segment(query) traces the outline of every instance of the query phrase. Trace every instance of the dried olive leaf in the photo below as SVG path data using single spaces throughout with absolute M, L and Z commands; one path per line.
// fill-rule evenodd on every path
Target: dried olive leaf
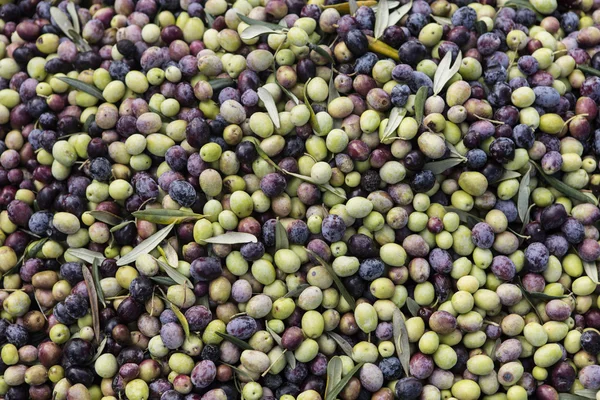
M 184 285 L 193 290 L 193 285 L 189 279 L 178 271 L 166 263 L 162 261 L 155 258 L 155 259 L 158 264 L 167 274 L 170 278 L 178 284 Z
M 284 356 L 288 365 L 293 369 L 295 369 L 296 365 L 296 359 L 292 351 L 284 351 Z M 269 327 L 267 322 L 267 324 L 264 325 L 268 333 L 272 336 L 274 341 L 281 347 L 282 347 L 282 338 L 274 331 Z
M 69 12 L 72 22 L 74 31 L 79 34 L 81 33 L 79 19 L 75 6 L 73 2 L 68 2 L 66 7 L 68 12 Z
M 406 4 L 393 11 L 389 16 L 388 21 L 388 26 L 396 25 L 411 9 L 413 4 L 412 0 Z
M 70 248 L 66 250 L 69 254 L 82 260 L 92 265 L 96 257 L 99 261 L 103 261 L 105 258 L 103 254 L 101 253 L 82 248 Z
M 261 25 L 251 25 L 246 28 L 240 35 L 241 39 L 246 40 L 252 39 L 261 35 L 276 33 L 279 33 L 272 29 Z
M 154 234 L 143 241 L 138 245 L 131 251 L 117 261 L 117 266 L 123 266 L 129 264 L 135 261 L 139 256 L 150 253 L 153 250 L 159 245 L 161 241 L 165 239 L 171 231 L 175 225 L 171 224 L 164 228 Z
M 248 343 L 238 338 L 228 334 L 220 332 L 216 332 L 218 336 L 228 341 L 244 350 L 254 350 Z
M 598 206 L 598 199 L 597 199 L 591 195 L 588 195 L 566 184 L 558 179 L 551 176 L 547 175 L 537 163 L 531 162 L 537 170 L 538 170 L 539 174 L 548 184 L 564 194 L 569 197 L 576 200 L 587 203 L 592 203 Z
M 89 296 L 91 312 L 92 319 L 94 332 L 97 342 L 100 342 L 100 322 L 98 301 L 97 288 L 96 288 L 92 274 L 86 265 L 82 265 L 82 271 L 84 280 Z M 101 292 L 101 286 L 99 289 Z
M 313 43 L 309 43 L 307 44 L 310 50 L 314 51 L 324 58 L 330 63 L 334 63 L 334 61 L 332 57 L 324 48 L 319 45 L 311 44 Z
M 217 244 L 235 244 L 252 243 L 256 243 L 257 239 L 255 235 L 249 233 L 241 232 L 229 232 L 206 239 L 201 240 L 206 243 Z
M 595 400 L 597 397 L 597 391 L 595 390 L 587 389 L 583 389 L 581 390 L 576 390 L 575 393 L 576 395 Z
M 300 103 L 300 100 L 289 90 L 277 82 L 278 85 L 284 94 L 288 97 L 297 105 L 301 104 Z
M 342 337 L 338 334 L 334 332 L 328 332 L 327 334 L 335 341 L 340 348 L 348 357 L 352 357 L 352 346 Z
M 398 308 L 394 311 L 392 320 L 393 326 L 393 330 L 394 344 L 396 348 L 398 356 L 405 372 L 405 376 L 409 376 L 410 349 L 407 329 L 401 312 Z
M 352 310 L 354 310 L 356 305 L 355 300 L 349 293 L 343 283 L 334 271 L 332 267 L 324 260 L 317 254 L 311 250 L 305 248 L 305 251 L 310 255 L 320 264 L 324 267 L 332 278 L 338 289 L 340 293 L 344 298 L 349 305 Z
M 450 18 L 443 17 L 432 15 L 430 15 L 438 24 L 451 26 L 452 24 L 452 22 Z
M 290 291 L 283 296 L 283 298 L 292 298 L 299 297 L 305 289 L 309 287 L 311 285 L 305 284 L 301 284 L 295 289 Z
M 440 64 L 436 70 L 434 77 L 434 86 L 433 84 L 434 95 L 436 95 L 442 91 L 446 85 L 455 74 L 459 71 L 462 60 L 462 53 L 459 51 L 457 56 L 451 68 L 450 65 L 452 57 L 452 52 L 447 52 Z
M 420 307 L 416 301 L 412 298 L 408 297 L 406 300 L 406 305 L 409 311 L 413 317 L 419 316 L 418 315 Z
M 359 7 L 357 0 L 349 0 L 348 2 L 349 4 L 350 15 L 355 15 Z
M 79 80 L 71 78 L 60 76 L 58 79 L 68 84 L 78 90 L 86 93 L 102 101 L 105 101 L 101 91 L 94 86 Z
M 179 261 L 177 252 L 173 246 L 169 243 L 167 242 L 168 243 L 164 246 L 165 260 L 166 258 L 168 264 L 174 268 L 178 268 L 178 263 Z
M 135 218 L 162 225 L 176 224 L 201 219 L 205 217 L 205 215 L 195 213 L 191 211 L 179 210 L 153 209 L 147 209 L 145 210 L 137 211 L 132 214 Z
M 284 227 L 279 219 L 277 219 L 275 227 L 275 246 L 276 250 L 284 249 L 288 249 L 289 247 L 289 242 L 286 229 Z
M 384 130 L 383 136 L 381 140 L 382 143 L 386 143 L 387 139 L 391 137 L 392 134 L 396 131 L 406 114 L 406 109 L 401 107 L 394 107 L 391 111 L 387 124 Z
M 339 394 L 344 388 L 348 383 L 353 376 L 360 370 L 365 363 L 361 362 L 355 366 L 352 370 L 350 370 L 348 374 L 341 378 L 341 380 L 332 388 L 330 392 L 325 395 L 325 400 L 335 400 Z
M 106 307 L 106 303 L 102 289 L 101 282 L 99 267 L 100 262 L 98 258 L 94 258 L 92 265 L 92 275 L 98 298 L 104 307 Z
M 120 224 L 124 220 L 122 218 L 115 215 L 109 212 L 105 211 L 90 211 L 89 214 L 97 220 L 113 226 L 116 225 Z
M 241 20 L 249 25 L 253 26 L 254 25 L 260 25 L 269 28 L 278 32 L 281 32 L 284 28 L 280 25 L 263 21 L 257 20 L 246 16 L 240 13 L 237 13 L 237 15 L 240 19 Z
M 343 364 L 339 356 L 334 356 L 329 360 L 327 367 L 327 377 L 325 393 L 327 396 L 333 387 L 334 387 L 338 384 L 342 377 L 343 369 Z
M 426 86 L 421 86 L 418 90 L 416 95 L 414 104 L 415 118 L 420 126 L 423 119 L 425 102 L 427 98 L 429 88 Z
M 529 209 L 530 186 L 531 170 L 531 165 L 523 176 L 519 185 L 519 191 L 517 200 L 517 204 L 518 214 L 521 221 L 525 221 L 527 213 Z
M 389 5 L 387 0 L 380 0 L 377 9 L 376 14 L 376 18 L 374 30 L 374 37 L 378 39 L 382 36 L 385 30 L 388 26 L 388 23 L 390 15 L 389 9 Z
M 369 46 L 368 45 L 369 50 L 373 52 L 393 59 L 396 61 L 401 61 L 398 54 L 398 50 L 390 46 L 385 43 L 367 35 Z
M 168 277 L 160 276 L 153 276 L 149 278 L 160 285 L 170 286 L 177 285 L 177 282 L 172 279 Z
M 325 5 L 321 7 L 324 9 L 332 8 L 335 9 L 342 14 L 347 14 L 351 12 L 350 8 L 350 4 L 347 2 L 343 3 L 329 5 Z M 377 5 L 377 1 L 373 0 L 369 0 L 365 1 L 357 1 L 356 3 L 358 7 L 362 6 L 366 6 L 369 7 Z
M 598 268 L 595 262 L 584 262 L 583 264 L 584 270 L 586 274 L 593 282 L 597 284 L 599 283 L 598 276 Z
M 257 91 L 258 96 L 263 103 L 267 111 L 269 116 L 277 128 L 280 128 L 280 124 L 279 115 L 276 104 L 270 92 L 265 89 L 261 87 Z
M 208 81 L 208 82 L 212 89 L 215 91 L 223 89 L 223 88 L 232 86 L 236 83 L 233 79 L 229 78 L 219 78 Z
M 591 75 L 598 76 L 600 77 L 600 70 L 584 65 L 577 65 L 576 68 L 577 68 L 583 72 Z
M 424 170 L 429 170 L 437 175 L 464 162 L 464 158 L 452 157 L 445 159 L 426 163 L 423 167 Z

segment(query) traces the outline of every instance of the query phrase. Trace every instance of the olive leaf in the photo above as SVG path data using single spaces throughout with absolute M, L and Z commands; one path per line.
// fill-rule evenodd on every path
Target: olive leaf
M 528 170 L 523 176 L 519 185 L 519 191 L 517 199 L 517 204 L 518 214 L 521 221 L 525 221 L 527 213 L 529 209 L 530 186 L 531 170 L 531 166 L 529 166 Z
M 572 198 L 585 203 L 592 203 L 598 207 L 598 199 L 597 199 L 591 195 L 588 195 L 566 184 L 560 180 L 551 176 L 547 175 L 537 163 L 533 162 L 532 163 L 537 170 L 539 174 L 548 184 L 564 194 L 568 197 Z
M 101 91 L 97 88 L 95 86 L 91 85 L 79 80 L 63 76 L 59 76 L 58 79 L 68 84 L 78 90 L 86 93 L 102 101 L 105 101 Z
M 263 35 L 268 34 L 279 33 L 270 28 L 266 27 L 262 25 L 250 25 L 241 33 L 240 37 L 244 40 L 248 40 Z
M 155 233 L 143 241 L 138 245 L 131 251 L 124 256 L 117 260 L 117 266 L 123 266 L 129 264 L 135 261 L 139 256 L 150 253 L 153 250 L 159 245 L 161 241 L 165 239 L 171 231 L 175 225 L 172 223 L 159 231 Z
M 584 397 L 589 399 L 593 399 L 595 400 L 597 397 L 597 392 L 596 390 L 588 389 L 583 389 L 579 390 L 576 390 L 575 393 L 576 395 Z
M 350 0 L 348 1 L 349 5 L 349 10 L 351 15 L 355 15 L 359 7 L 357 0 Z
M 43 238 L 36 241 L 35 241 L 28 245 L 25 254 L 25 259 L 33 258 L 36 257 L 37 253 L 42 250 L 43 246 L 49 239 L 50 238 Z
M 474 215 L 470 212 L 467 212 L 454 207 L 445 207 L 446 212 L 452 212 L 456 213 L 459 217 L 460 221 L 465 223 L 472 227 L 473 226 L 478 223 L 483 221 L 484 220 Z
M 380 0 L 377 8 L 375 25 L 374 28 L 374 37 L 378 39 L 382 36 L 386 28 L 389 26 L 388 23 L 390 15 L 388 1 L 386 0 Z
M 330 192 L 336 195 L 341 198 L 346 199 L 345 191 L 340 188 L 336 188 L 329 184 L 318 184 L 313 178 L 303 175 L 287 171 L 288 170 L 283 170 L 284 173 L 288 175 L 293 176 L 300 179 L 313 184 L 320 188 L 321 190 L 325 190 Z
M 252 243 L 256 243 L 257 239 L 255 235 L 249 233 L 241 232 L 228 232 L 223 234 L 215 236 L 210 238 L 202 239 L 202 241 L 206 243 L 217 244 L 235 244 Z
M 485 22 L 480 20 L 481 21 L 476 21 L 475 26 L 476 32 L 477 30 L 478 35 L 482 35 L 488 31 L 488 28 Z
M 174 268 L 177 268 L 178 266 L 179 261 L 177 252 L 173 246 L 169 243 L 167 242 L 163 249 L 165 254 L 164 256 L 167 261 L 168 264 Z
M 269 116 L 273 122 L 276 128 L 280 128 L 280 124 L 279 115 L 276 104 L 270 92 L 265 89 L 261 87 L 257 91 L 258 96 L 263 103 L 267 111 Z
M 348 2 L 344 2 L 346 3 L 341 3 L 329 5 L 325 5 L 321 8 L 326 9 L 331 8 L 336 10 L 342 14 L 347 14 L 351 12 L 350 5 Z M 366 1 L 356 1 L 357 8 L 361 6 L 365 6 L 370 7 L 377 5 L 377 1 L 373 0 L 368 0 Z
M 177 285 L 177 282 L 172 279 L 168 277 L 160 276 L 153 276 L 149 278 L 160 285 L 170 286 Z
M 157 209 L 148 209 L 139 211 L 131 213 L 135 218 L 162 225 L 179 224 L 184 222 L 193 221 L 204 218 L 205 215 L 195 213 L 191 211 L 179 210 Z
M 78 34 L 82 33 L 81 32 L 80 26 L 79 19 L 75 6 L 76 5 L 72 2 L 68 2 L 66 7 L 68 11 L 72 21 L 74 31 Z
M 335 86 L 335 82 L 334 73 L 332 69 L 331 74 L 331 76 L 329 81 L 328 90 L 328 106 L 334 100 L 340 97 L 339 93 L 336 88 Z
M 69 38 L 83 51 L 89 51 L 92 49 L 89 45 L 79 34 L 75 29 L 72 22 L 69 19 L 69 18 L 63 11 L 56 7 L 51 7 L 50 10 L 51 17 L 59 28 L 62 30 L 65 35 Z M 76 23 L 79 24 L 78 18 Z
M 246 16 L 240 13 L 236 13 L 240 20 L 251 26 L 258 25 L 266 27 L 278 32 L 281 32 L 284 28 L 280 25 L 263 21 L 257 20 Z
M 385 43 L 367 35 L 369 46 L 368 45 L 369 50 L 375 53 L 391 58 L 396 61 L 400 61 L 400 58 L 398 54 L 398 50 L 390 46 Z
M 495 342 L 490 354 L 488 356 L 494 361 L 496 361 L 496 352 L 499 346 L 501 345 L 502 341 L 499 337 Z
M 346 355 L 349 357 L 353 357 L 353 351 L 352 347 L 343 337 L 338 334 L 334 332 L 328 332 L 327 334 L 333 339 L 344 353 Z
M 293 352 L 284 350 L 284 356 L 288 365 L 293 369 L 297 368 L 296 367 L 296 359 L 293 353 Z M 281 347 L 283 347 L 282 344 L 282 338 L 274 331 L 268 326 L 268 321 L 266 325 L 265 323 L 265 328 L 270 335 L 272 336 L 274 341 Z
M 459 71 L 462 60 L 462 53 L 459 51 L 454 63 L 450 67 L 452 60 L 452 52 L 448 51 L 445 55 L 439 64 L 435 72 L 434 76 L 433 91 L 435 96 L 440 93 L 451 78 Z
M 158 259 L 154 258 L 157 263 L 167 274 L 170 278 L 178 284 L 184 285 L 193 290 L 193 286 L 190 280 L 184 275 L 166 263 Z
M 271 166 L 278 171 L 282 171 L 282 170 L 264 151 L 260 146 L 260 143 L 257 138 L 253 137 L 246 137 L 242 140 L 251 142 L 254 146 L 259 156 L 264 160 Z
M 136 222 L 132 220 L 126 220 L 128 221 L 124 221 L 114 226 L 110 229 L 110 232 L 113 233 L 123 228 L 129 224 Z
M 464 157 L 460 158 L 456 157 L 452 157 L 445 159 L 426 163 L 423 167 L 424 170 L 429 170 L 437 175 L 442 173 L 464 162 L 465 161 Z
M 600 70 L 584 65 L 578 65 L 575 67 L 585 73 L 596 76 L 600 77 Z
M 406 114 L 406 109 L 401 107 L 394 107 L 391 111 L 387 124 L 384 130 L 381 142 L 385 144 L 386 142 L 398 128 Z
M 586 274 L 594 283 L 599 284 L 598 277 L 598 268 L 595 262 L 584 262 L 583 264 L 584 270 Z
M 155 108 L 151 106 L 149 106 L 149 110 L 153 113 L 157 114 L 161 119 L 162 122 L 167 122 L 165 123 L 171 122 L 175 120 L 173 117 L 170 117 L 166 116 L 159 111 L 161 110 L 158 110 Z
M 120 224 L 123 220 L 122 218 L 115 215 L 109 212 L 105 211 L 89 211 L 88 213 L 97 220 L 113 226 L 116 225 Z
M 411 9 L 413 4 L 412 0 L 390 13 L 388 20 L 388 26 L 396 25 Z
M 87 118 L 83 126 L 82 131 L 85 132 L 89 132 L 89 128 L 91 124 L 91 123 L 95 121 L 95 114 L 90 114 Z
M 344 298 L 349 305 L 353 311 L 356 305 L 355 300 L 349 293 L 343 283 L 337 275 L 331 266 L 316 253 L 309 249 L 305 248 L 305 251 L 316 260 L 316 262 L 323 266 L 327 271 L 332 278 L 340 293 Z
M 400 5 L 400 1 L 388 1 L 388 8 L 389 10 L 393 10 L 394 9 Z M 376 3 L 375 5 L 369 7 L 375 12 L 376 14 L 377 12 L 379 7 Z
M 102 262 L 105 258 L 103 254 L 98 252 L 93 251 L 83 248 L 70 248 L 65 251 L 73 256 L 78 258 L 90 264 L 93 264 L 94 260 L 97 259 Z
M 420 125 L 423 119 L 425 102 L 427 98 L 429 88 L 426 86 L 421 86 L 418 90 L 416 95 L 414 104 L 415 118 L 418 124 Z
M 497 183 L 508 180 L 518 178 L 522 176 L 519 172 L 515 171 L 506 170 L 501 177 L 490 183 Z
M 235 82 L 233 79 L 229 78 L 217 78 L 212 80 L 208 81 L 209 84 L 213 90 L 214 91 L 220 90 L 226 87 L 234 86 Z
M 568 393 L 559 393 L 559 400 L 588 400 L 590 397 L 587 396 L 575 395 Z M 595 396 L 594 399 L 596 398 Z
M 278 82 L 277 83 L 278 85 L 284 94 L 288 97 L 297 105 L 301 104 L 300 103 L 300 101 L 291 91 L 284 87 Z
M 166 298 L 163 298 L 163 301 L 166 303 L 176 316 L 180 323 L 181 324 L 186 336 L 186 338 L 190 336 L 190 331 L 189 324 L 185 316 L 177 306 L 171 302 Z
M 563 299 L 569 297 L 568 295 L 561 295 L 559 296 L 549 295 L 542 292 L 530 292 L 525 289 L 522 285 L 522 283 L 519 283 L 518 285 L 524 296 L 530 303 L 532 299 L 533 300 L 537 300 L 548 301 L 552 300 Z
M 334 61 L 332 57 L 324 48 L 319 45 L 311 44 L 313 43 L 308 43 L 307 46 L 308 46 L 310 50 L 314 51 L 324 58 L 330 63 L 334 64 Z
M 542 20 L 544 16 L 536 10 L 531 3 L 527 0 L 509 0 L 505 2 L 504 6 L 507 7 L 517 8 L 520 7 L 529 9 L 533 11 L 536 15 L 538 21 Z
M 276 220 L 275 231 L 275 246 L 276 250 L 284 249 L 288 249 L 289 247 L 289 242 L 286 229 L 284 227 L 279 219 Z
M 330 392 L 325 395 L 325 400 L 335 400 L 339 394 L 345 387 L 353 376 L 360 370 L 364 364 L 363 362 L 359 362 L 352 370 L 350 370 L 348 374 L 342 377 L 338 383 L 333 387 L 332 387 Z
M 413 298 L 409 297 L 406 300 L 406 305 L 409 311 L 413 317 L 419 316 L 418 315 L 420 309 L 420 307 L 418 304 Z
M 410 348 L 407 329 L 401 311 L 396 307 L 392 317 L 394 344 L 400 361 L 406 376 L 409 376 Z
M 223 332 L 216 332 L 217 335 L 244 350 L 253 350 L 253 348 L 246 342 L 238 338 Z
M 337 385 L 342 378 L 343 368 L 343 364 L 341 358 L 338 356 L 334 356 L 329 360 L 327 367 L 327 376 L 325 394 L 326 396 L 330 393 L 331 389 Z
M 310 286 L 311 285 L 306 284 L 302 284 L 300 285 L 294 289 L 286 293 L 283 297 L 284 298 L 295 298 L 300 296 L 304 290 Z
M 101 288 L 101 278 L 100 274 L 99 267 L 100 262 L 98 258 L 94 258 L 93 262 L 92 263 L 92 276 L 96 291 L 98 298 L 104 307 L 106 307 L 106 302 L 104 296 L 104 294 Z
M 433 20 L 435 20 L 438 24 L 451 26 L 452 24 L 452 22 L 450 18 L 442 17 L 433 15 L 429 15 L 431 16 Z
M 105 336 L 100 342 L 98 346 L 95 354 L 91 361 L 87 364 L 89 365 L 93 364 L 99 357 L 103 352 L 107 342 L 108 338 L 108 336 Z
M 84 279 L 85 284 L 87 288 L 88 293 L 88 297 L 90 301 L 91 315 L 92 316 L 93 328 L 97 343 L 100 342 L 100 322 L 98 301 L 97 288 L 96 288 L 92 274 L 86 265 L 82 265 L 82 271 Z M 100 286 L 100 291 L 102 290 Z

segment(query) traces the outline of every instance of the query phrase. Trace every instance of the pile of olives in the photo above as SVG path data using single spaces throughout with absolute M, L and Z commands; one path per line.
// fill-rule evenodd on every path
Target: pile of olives
M 594 0 L 91 0 L 0 0 L 0 398 L 7 400 L 416 400 L 526 400 L 600 400 L 600 293 L 599 286 L 600 230 L 600 124 L 600 1 Z

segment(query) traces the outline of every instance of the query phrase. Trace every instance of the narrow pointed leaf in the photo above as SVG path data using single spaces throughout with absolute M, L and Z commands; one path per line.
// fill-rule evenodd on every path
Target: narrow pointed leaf
M 146 239 L 134 248 L 133 250 L 117 261 L 117 265 L 120 266 L 126 265 L 134 262 L 139 256 L 150 253 L 153 250 L 159 245 L 161 241 L 165 239 L 174 227 L 174 224 L 170 224 Z
M 284 94 L 289 98 L 297 105 L 301 104 L 300 103 L 300 100 L 289 90 L 277 82 L 278 85 Z
M 67 77 L 61 77 L 56 77 L 60 80 L 68 84 L 74 88 L 78 90 L 86 93 L 102 101 L 105 101 L 101 91 L 97 88 L 95 86 L 91 85 L 79 80 Z
M 488 356 L 494 361 L 496 361 L 496 352 L 502 341 L 499 337 L 495 342 L 490 354 Z
M 423 167 L 424 170 L 429 170 L 433 172 L 433 173 L 437 175 L 464 162 L 464 158 L 459 158 L 451 157 L 443 160 L 435 161 L 428 163 L 426 163 Z
M 295 298 L 300 296 L 304 290 L 310 286 L 311 285 L 305 284 L 301 284 L 295 289 L 290 291 L 283 296 L 285 298 Z
M 597 390 L 587 389 L 582 389 L 580 390 L 576 390 L 575 393 L 576 395 L 584 397 L 589 399 L 593 399 L 595 400 L 597 397 Z
M 325 393 L 326 395 L 330 393 L 332 388 L 338 384 L 342 377 L 343 368 L 343 364 L 340 357 L 334 356 L 329 360 L 327 367 L 327 377 Z
M 252 39 L 261 35 L 276 33 L 279 33 L 272 29 L 261 25 L 252 25 L 243 30 L 245 31 L 243 31 L 240 36 L 242 40 L 247 40 Z
M 353 376 L 361 369 L 364 363 L 362 362 L 356 365 L 349 373 L 341 378 L 341 379 L 331 390 L 325 397 L 325 400 L 336 400 L 339 394 L 344 388 L 348 383 Z
M 334 63 L 334 61 L 332 57 L 322 46 L 309 43 L 308 46 L 310 50 L 314 51 L 324 58 L 330 63 Z
M 584 65 L 577 65 L 576 69 L 577 68 L 583 72 L 588 74 L 600 77 L 600 70 Z
M 461 210 L 454 207 L 445 207 L 446 212 L 452 212 L 456 213 L 459 217 L 460 221 L 466 223 L 471 227 L 478 223 L 483 221 L 483 220 L 475 215 L 472 214 L 472 213 Z
M 406 305 L 409 311 L 413 317 L 419 316 L 418 315 L 420 308 L 420 307 L 413 298 L 408 297 L 406 300 Z
M 394 107 L 391 111 L 387 124 L 384 130 L 383 136 L 381 142 L 385 144 L 386 142 L 396 131 L 406 114 L 406 109 L 401 107 Z
M 455 61 L 450 67 L 452 56 L 452 52 L 446 53 L 440 64 L 436 70 L 434 77 L 434 95 L 438 94 L 443 90 L 445 86 L 455 74 L 459 71 L 462 60 L 462 53 L 459 51 Z
M 110 232 L 113 233 L 123 228 L 129 224 L 134 223 L 136 222 L 132 220 L 128 220 L 120 223 L 114 226 L 110 229 Z
M 490 183 L 497 183 L 508 180 L 518 178 L 522 176 L 519 172 L 515 171 L 512 171 L 506 170 L 501 177 Z
M 400 2 L 398 1 L 388 1 L 388 9 L 391 10 L 395 9 L 396 8 L 400 5 Z M 372 6 L 371 7 L 375 13 L 378 11 L 378 6 L 377 4 Z
M 42 250 L 43 246 L 49 239 L 50 238 L 43 238 L 29 244 L 25 255 L 25 259 L 33 258 L 36 257 L 37 253 Z
M 120 224 L 124 220 L 122 218 L 115 215 L 109 212 L 105 211 L 90 211 L 89 214 L 97 220 L 113 226 L 116 225 Z
M 388 20 L 388 24 L 389 26 L 396 25 L 411 9 L 413 4 L 412 0 L 406 4 L 402 6 L 390 13 Z
M 351 12 L 350 9 L 350 4 L 347 2 L 343 3 L 341 3 L 329 5 L 327 5 L 321 6 L 325 9 L 331 8 L 335 9 L 341 13 L 342 14 L 347 14 Z M 377 1 L 375 0 L 369 0 L 365 1 L 358 1 L 356 2 L 358 6 L 358 7 L 363 6 L 371 7 L 377 5 Z
M 90 365 L 96 361 L 100 355 L 102 355 L 108 339 L 108 336 L 105 336 L 99 344 L 95 354 L 93 358 L 89 363 Z
M 238 338 L 228 334 L 220 332 L 216 332 L 218 336 L 234 344 L 244 350 L 255 350 L 248 343 Z
M 61 10 L 57 7 L 50 7 L 50 13 L 52 18 L 56 24 L 63 32 L 66 36 L 72 39 L 72 35 L 68 32 L 74 30 L 73 25 L 66 14 Z
M 99 344 L 100 340 L 100 321 L 97 290 L 92 274 L 86 265 L 82 265 L 82 271 L 86 287 L 88 292 L 90 304 L 92 320 L 93 324 L 93 328 L 96 340 Z M 99 288 L 100 292 L 103 289 Z
M 92 265 L 96 257 L 100 262 L 105 259 L 104 255 L 101 253 L 82 248 L 78 248 L 74 249 L 70 248 L 66 250 L 66 251 L 73 256 L 78 258 Z
M 242 14 L 238 13 L 238 17 L 244 22 L 252 26 L 256 25 L 260 25 L 266 27 L 267 27 L 275 31 L 281 32 L 283 29 L 283 27 L 277 24 L 267 22 L 254 19 L 246 16 Z
M 260 146 L 260 143 L 257 138 L 253 137 L 247 137 L 243 139 L 243 140 L 251 142 L 255 147 L 256 150 L 258 154 L 263 160 L 267 161 L 268 164 L 278 171 L 282 171 L 280 167 L 268 156 Z
M 174 280 L 168 277 L 160 276 L 154 276 L 150 277 L 150 279 L 158 284 L 168 286 L 177 285 L 177 282 Z
M 174 268 L 162 261 L 157 259 L 155 259 L 160 267 L 165 271 L 170 278 L 178 284 L 184 285 L 193 290 L 193 286 L 190 280 L 185 276 Z
M 257 89 L 258 97 L 263 101 L 264 105 L 267 110 L 269 116 L 274 123 L 275 127 L 280 128 L 280 124 L 279 115 L 276 104 L 270 92 L 265 89 L 261 87 Z
M 201 240 L 206 243 L 217 244 L 235 244 L 252 243 L 256 243 L 257 239 L 255 235 L 243 232 L 227 232 L 227 233 L 213 237 Z
M 586 396 L 576 395 L 568 393 L 559 393 L 559 400 L 587 400 L 590 398 Z
M 287 171 L 288 170 L 283 170 L 284 173 L 288 175 L 293 176 L 300 179 L 313 184 L 320 188 L 323 192 L 326 190 L 336 195 L 341 198 L 346 199 L 345 193 L 343 189 L 334 187 L 329 184 L 319 184 L 315 182 L 315 180 L 310 177 L 295 173 Z
M 135 218 L 162 225 L 179 224 L 184 222 L 193 221 L 204 218 L 204 215 L 195 213 L 191 211 L 179 210 L 151 209 L 147 209 L 145 210 L 137 211 L 132 214 Z
M 332 267 L 324 260 L 317 254 L 311 250 L 305 248 L 308 254 L 309 254 L 320 264 L 327 270 L 329 274 L 332 278 L 342 296 L 350 306 L 353 311 L 356 305 L 355 300 L 349 293 L 343 283 L 334 271 Z
M 478 35 L 482 35 L 485 33 L 487 33 L 488 28 L 485 22 L 483 21 L 477 21 L 475 24 L 475 28 L 478 34 Z
M 450 18 L 443 17 L 432 15 L 430 15 L 438 24 L 451 26 L 452 24 L 452 22 Z
M 595 262 L 584 262 L 583 264 L 584 270 L 586 274 L 594 283 L 599 284 L 598 269 L 598 268 Z
M 275 243 L 276 250 L 284 249 L 288 249 L 289 247 L 289 242 L 287 232 L 280 220 L 278 218 L 275 227 Z
M 592 203 L 598 206 L 598 199 L 594 198 L 593 195 L 588 195 L 566 184 L 560 180 L 551 176 L 547 175 L 537 163 L 532 163 L 537 170 L 539 174 L 548 184 L 564 194 L 568 197 L 575 199 L 582 202 L 588 203 Z
M 410 348 L 407 329 L 401 312 L 399 309 L 396 309 L 393 314 L 392 325 L 393 323 L 393 330 L 394 344 L 396 348 L 397 354 L 403 368 L 406 376 L 409 376 Z
M 101 278 L 99 268 L 99 266 L 100 262 L 98 258 L 95 258 L 92 264 L 92 275 L 98 298 L 104 307 L 106 307 L 106 303 L 102 289 L 101 282 L 100 284 Z
M 189 324 L 185 316 L 177 306 L 167 300 L 168 303 L 172 311 L 174 312 L 178 319 L 180 323 L 181 324 L 186 336 L 186 338 L 190 336 L 190 331 Z
M 331 76 L 329 82 L 328 100 L 328 104 L 329 104 L 334 100 L 340 97 L 339 93 L 336 88 L 335 86 L 335 82 L 334 73 L 332 69 Z
M 296 359 L 292 351 L 285 351 L 284 356 L 288 365 L 293 369 L 295 369 L 296 365 Z M 274 331 L 269 327 L 267 322 L 265 325 L 265 327 L 268 333 L 272 336 L 274 341 L 281 347 L 282 347 L 282 338 Z
M 528 212 L 529 208 L 530 187 L 529 187 L 531 175 L 531 165 L 527 172 L 523 176 L 519 185 L 519 191 L 517 200 L 517 204 L 518 214 L 521 221 L 525 221 L 526 217 L 526 213 Z
M 177 252 L 173 246 L 170 243 L 166 242 L 168 243 L 164 246 L 165 258 L 166 259 L 168 264 L 174 268 L 178 268 L 178 263 L 179 261 Z
M 81 33 L 79 18 L 77 13 L 76 8 L 74 3 L 69 1 L 67 4 L 67 11 L 68 11 L 72 21 L 74 31 L 79 34 Z
M 336 342 L 338 346 L 343 352 L 343 353 L 349 357 L 352 357 L 352 352 L 353 350 L 351 345 L 342 337 L 338 334 L 334 332 L 328 332 L 327 334 Z
M 357 0 L 350 0 L 348 1 L 349 5 L 349 8 L 351 15 L 355 15 L 359 7 Z
M 216 91 L 219 90 L 223 89 L 223 88 L 232 86 L 236 83 L 230 78 L 219 78 L 208 81 L 208 82 L 212 89 Z
M 429 88 L 426 86 L 421 86 L 418 90 L 415 99 L 414 108 L 415 114 L 415 118 L 418 124 L 420 125 L 423 119 L 425 102 L 427 98 Z
M 385 30 L 388 26 L 389 17 L 390 15 L 388 1 L 386 0 L 380 0 L 377 8 L 375 25 L 374 30 L 374 37 L 378 39 L 382 36 Z

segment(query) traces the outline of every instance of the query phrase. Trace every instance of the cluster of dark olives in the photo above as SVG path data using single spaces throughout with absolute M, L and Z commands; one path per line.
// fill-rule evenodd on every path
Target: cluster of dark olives
M 7 400 L 443 400 L 600 399 L 600 299 L 598 261 L 600 257 L 600 169 L 600 0 L 232 0 L 0 0 L 0 398 Z

